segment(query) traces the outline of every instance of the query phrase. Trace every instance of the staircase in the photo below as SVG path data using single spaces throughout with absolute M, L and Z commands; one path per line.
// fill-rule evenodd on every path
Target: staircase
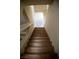
M 44 28 L 35 28 L 31 37 L 28 43 L 28 45 L 25 50 L 25 52 L 22 56 L 21 54 L 21 59 L 57 59 L 57 56 L 55 52 L 54 51 L 54 47 L 53 47 L 51 42 L 50 41 L 48 36 Z

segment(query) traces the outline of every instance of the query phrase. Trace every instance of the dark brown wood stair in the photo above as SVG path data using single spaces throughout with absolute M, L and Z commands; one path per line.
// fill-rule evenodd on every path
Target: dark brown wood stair
M 21 54 L 21 59 L 57 59 L 56 56 L 55 51 L 54 53 L 54 48 L 51 43 L 47 34 L 44 28 L 35 28 L 31 37 L 29 41 L 28 46 L 25 48 L 25 52 L 22 56 Z

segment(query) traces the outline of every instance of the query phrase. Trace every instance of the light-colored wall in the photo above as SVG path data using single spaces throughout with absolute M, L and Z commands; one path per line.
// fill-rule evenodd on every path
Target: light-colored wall
M 51 41 L 52 41 L 52 45 L 54 46 L 56 52 L 59 53 L 59 2 L 57 1 L 55 1 L 50 5 L 49 6 L 46 17 L 45 20 L 46 18 L 46 22 L 45 27 L 47 32 L 49 36 Z
M 25 11 L 30 21 L 30 23 L 33 23 L 34 25 L 34 10 L 33 6 L 25 6 Z
M 20 37 L 23 39 L 20 41 L 20 53 L 23 54 L 25 50 L 25 46 L 26 48 L 28 41 L 29 43 L 29 40 L 34 28 L 32 24 L 29 28 L 29 30 L 28 28 L 25 32 L 26 34 Z
M 27 30 L 21 31 L 21 33 L 26 33 L 23 35 L 21 35 L 22 40 L 20 42 L 20 50 L 21 54 L 23 54 L 25 49 L 25 47 L 26 47 L 32 33 L 34 28 L 33 15 L 33 11 L 32 7 L 28 6 L 23 6 L 22 9 L 23 7 L 27 16 L 24 20 L 24 17 L 23 19 L 24 15 L 22 16 L 21 14 L 22 18 L 19 18 L 22 20 L 20 21 L 22 25 L 22 23 L 25 24 L 26 24 L 26 28 L 24 25 L 24 27 L 20 27 L 23 28 L 24 28 Z M 26 29 L 27 25 L 28 26 L 29 24 L 31 24 L 31 26 Z M 27 20 L 28 19 L 28 21 L 25 22 L 25 20 Z M 28 17 L 28 18 L 27 18 L 27 17 Z
M 21 25 L 25 24 L 29 22 L 29 20 L 27 16 L 27 15 L 26 13 L 26 17 L 23 12 L 24 12 L 24 6 L 21 2 L 20 9 L 20 25 Z

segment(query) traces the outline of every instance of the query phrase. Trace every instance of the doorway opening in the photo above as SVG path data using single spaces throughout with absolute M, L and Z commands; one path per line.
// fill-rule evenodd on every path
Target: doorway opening
M 35 16 L 34 23 L 34 27 L 44 27 L 45 22 L 44 21 L 44 17 L 43 12 L 35 12 Z

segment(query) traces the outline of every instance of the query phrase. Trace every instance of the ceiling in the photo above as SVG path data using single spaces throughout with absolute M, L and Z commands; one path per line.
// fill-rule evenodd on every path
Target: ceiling
M 35 5 L 34 8 L 35 12 L 42 12 L 46 11 L 47 7 L 47 5 Z
M 22 2 L 26 5 L 45 5 L 49 4 L 53 2 L 53 0 L 21 0 L 21 2 Z

